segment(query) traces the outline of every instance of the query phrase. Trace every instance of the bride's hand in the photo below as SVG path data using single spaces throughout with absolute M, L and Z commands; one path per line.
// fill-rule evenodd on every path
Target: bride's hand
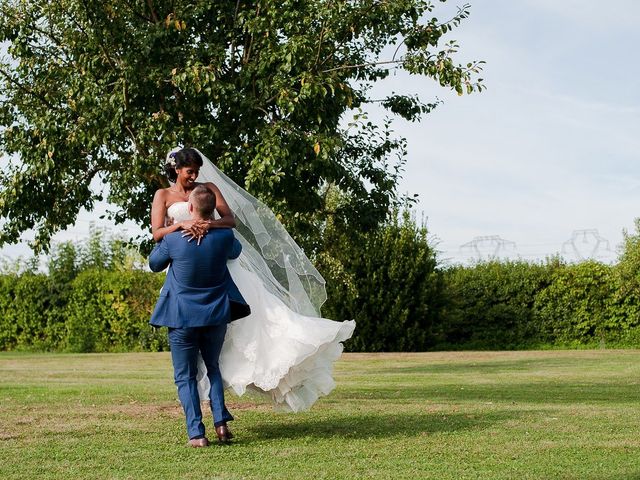
M 197 239 L 197 244 L 199 245 L 202 239 L 207 233 L 209 229 L 209 224 L 207 221 L 199 220 L 188 220 L 190 221 L 180 222 L 183 230 L 183 237 L 189 237 L 189 241 Z

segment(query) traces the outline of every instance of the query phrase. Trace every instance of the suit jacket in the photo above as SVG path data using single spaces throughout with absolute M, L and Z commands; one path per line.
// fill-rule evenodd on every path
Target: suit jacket
M 182 236 L 182 232 L 176 232 L 166 235 L 154 248 L 149 258 L 149 265 L 152 271 L 159 272 L 169 266 L 165 281 L 150 321 L 150 325 L 184 328 L 218 325 L 249 314 L 249 307 L 232 280 L 226 265 L 228 259 L 238 258 L 242 248 L 231 229 L 219 228 L 208 232 L 199 245 L 195 241 L 189 242 Z

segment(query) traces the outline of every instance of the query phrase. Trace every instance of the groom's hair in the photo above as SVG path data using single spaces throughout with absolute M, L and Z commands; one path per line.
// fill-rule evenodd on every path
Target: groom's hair
M 202 218 L 207 218 L 212 217 L 216 207 L 216 196 L 213 191 L 204 185 L 198 185 L 193 190 L 190 197 L 191 202 L 194 208 Z

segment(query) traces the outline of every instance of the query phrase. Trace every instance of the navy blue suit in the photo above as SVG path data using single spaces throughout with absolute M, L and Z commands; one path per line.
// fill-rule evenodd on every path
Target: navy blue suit
M 207 368 L 207 375 L 211 383 L 210 398 L 215 426 L 234 419 L 224 405 L 224 391 L 218 361 L 228 323 L 231 319 L 230 299 L 246 307 L 245 302 L 231 278 L 226 265 L 228 259 L 237 258 L 241 251 L 241 245 L 235 238 L 231 229 L 219 228 L 209 231 L 199 245 L 182 237 L 182 232 L 176 232 L 166 235 L 156 246 L 149 257 L 149 265 L 152 271 L 159 272 L 169 266 L 165 282 L 150 321 L 153 326 L 169 326 L 169 338 L 176 386 L 185 413 L 189 438 L 201 438 L 205 433 L 197 386 L 197 358 L 200 351 Z

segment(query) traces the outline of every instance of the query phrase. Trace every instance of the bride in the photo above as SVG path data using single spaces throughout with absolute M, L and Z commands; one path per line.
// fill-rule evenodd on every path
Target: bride
M 174 148 L 167 156 L 165 168 L 171 186 L 157 191 L 153 201 L 151 218 L 154 241 L 159 241 L 167 234 L 180 229 L 196 238 L 210 228 L 231 227 L 244 248 L 239 258 L 228 262 L 229 271 L 240 292 L 251 308 L 251 315 L 229 323 L 219 363 L 225 386 L 242 396 L 248 388 L 268 394 L 278 409 L 297 412 L 308 409 L 320 396 L 327 395 L 335 386 L 332 376 L 333 364 L 342 353 L 342 342 L 350 338 L 355 328 L 355 321 L 337 322 L 320 317 L 320 307 L 326 298 L 323 279 L 281 224 L 267 207 L 238 186 L 218 169 L 198 150 L 190 148 Z M 188 194 L 201 182 L 216 193 L 218 218 L 212 219 L 205 225 L 191 220 L 187 206 Z M 198 378 L 201 399 L 208 398 L 208 379 L 200 361 Z

